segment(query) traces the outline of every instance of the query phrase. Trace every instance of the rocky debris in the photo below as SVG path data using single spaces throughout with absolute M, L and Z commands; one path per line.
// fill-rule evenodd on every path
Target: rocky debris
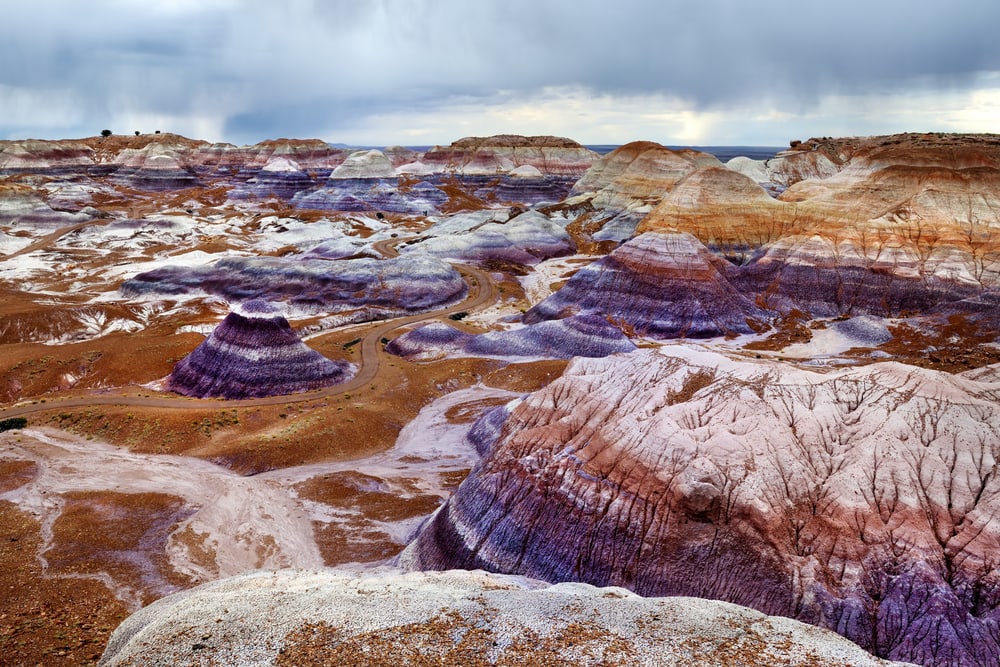
M 567 359 L 576 356 L 599 357 L 621 352 L 629 352 L 636 349 L 634 344 L 604 318 L 592 314 L 541 323 L 516 329 L 478 334 L 469 334 L 443 323 L 432 323 L 398 337 L 386 346 L 386 351 L 413 360 L 440 358 L 443 354 L 500 358 L 544 358 Z
M 834 330 L 850 339 L 857 345 L 878 346 L 891 340 L 892 334 L 883 319 L 870 316 L 857 316 L 834 322 L 831 326 Z
M 487 414 L 488 426 L 471 431 L 493 441 L 476 444 L 487 455 L 405 552 L 400 562 L 414 569 L 482 568 L 544 579 L 622 586 L 643 595 L 687 595 L 724 600 L 830 628 L 880 656 L 928 665 L 996 665 L 1000 650 L 994 630 L 1000 619 L 1000 597 L 995 576 L 1000 530 L 993 518 L 1000 509 L 1000 402 L 1000 388 L 986 371 L 962 377 L 891 363 L 817 374 L 774 362 L 750 361 L 691 346 L 671 346 L 599 359 L 575 359 L 561 378 L 517 404 Z
M 698 338 L 753 332 L 753 320 L 766 318 L 766 314 L 754 305 L 751 299 L 738 293 L 727 277 L 734 267 L 715 256 L 690 235 L 647 232 L 626 243 L 608 255 L 584 267 L 571 277 L 561 289 L 532 308 L 524 315 L 524 322 L 529 324 L 581 313 L 592 313 L 607 317 L 636 334 L 665 338 L 672 337 Z
M 258 299 L 285 303 L 288 307 L 304 313 L 343 312 L 358 308 L 368 308 L 373 315 L 420 311 L 444 306 L 464 298 L 469 288 L 457 270 L 439 259 L 416 253 L 383 260 L 367 258 L 331 260 L 296 257 L 226 257 L 210 265 L 188 266 L 168 266 L 144 273 L 124 282 L 119 290 L 127 296 L 154 295 L 192 296 L 215 295 L 233 303 Z
M 860 667 L 890 666 L 832 633 L 785 618 L 770 617 L 736 605 L 691 598 L 642 598 L 619 588 L 597 588 L 583 584 L 549 585 L 543 582 L 479 572 L 404 573 L 385 568 L 364 575 L 336 570 L 286 570 L 254 573 L 212 583 L 158 601 L 128 618 L 114 633 L 98 665 L 112 667 L 141 663 L 148 666 L 187 664 L 321 665 L 361 665 L 440 664 L 484 667 L 488 665 L 747 665 L 809 664 L 819 667 L 849 665 Z
M 176 365 L 167 379 L 166 388 L 177 393 L 200 398 L 215 397 L 237 399 L 289 394 L 312 390 L 344 382 L 352 377 L 355 369 L 349 362 L 331 360 L 306 346 L 295 333 L 277 307 L 264 301 L 252 300 L 230 312 L 205 341 Z
M 524 265 L 533 265 L 544 259 L 571 254 L 576 251 L 573 241 L 563 227 L 550 220 L 546 215 L 536 211 L 528 211 L 502 222 L 497 220 L 498 216 L 491 212 L 464 215 L 454 220 L 448 218 L 430 228 L 419 238 L 402 249 L 404 253 L 419 253 L 462 261 L 485 261 L 496 260 Z

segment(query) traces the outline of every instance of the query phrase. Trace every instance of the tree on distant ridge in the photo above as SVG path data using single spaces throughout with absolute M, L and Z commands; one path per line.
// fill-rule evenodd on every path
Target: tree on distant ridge
M 101 131 L 101 136 L 103 137 L 107 137 L 111 136 L 112 132 L 110 129 L 105 129 Z

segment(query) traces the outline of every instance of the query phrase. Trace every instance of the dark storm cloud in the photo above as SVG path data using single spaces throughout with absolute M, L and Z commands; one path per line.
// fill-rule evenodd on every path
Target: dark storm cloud
M 0 135 L 93 133 L 111 119 L 150 116 L 213 119 L 227 140 L 253 141 L 270 136 L 313 136 L 337 131 L 359 117 L 403 111 L 445 109 L 455 98 L 493 100 L 534 94 L 546 88 L 572 87 L 609 95 L 660 94 L 682 99 L 697 109 L 726 110 L 758 99 L 792 112 L 814 107 L 825 95 L 881 93 L 904 90 L 956 90 L 972 84 L 975 73 L 1000 70 L 1000 42 L 990 34 L 1000 22 L 1000 4 L 973 0 L 914 3 L 891 0 L 757 3 L 733 0 L 584 2 L 551 0 L 479 2 L 460 0 L 164 2 L 146 6 L 124 1 L 87 2 L 53 0 L 5 6 L 5 39 L 0 41 L 0 109 Z M 32 104 L 49 105 L 43 114 L 32 114 Z

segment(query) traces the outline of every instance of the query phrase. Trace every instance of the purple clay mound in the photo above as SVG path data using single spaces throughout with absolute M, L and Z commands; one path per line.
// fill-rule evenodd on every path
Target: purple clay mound
M 728 263 L 714 256 L 695 238 L 687 234 L 646 232 L 574 274 L 561 289 L 529 310 L 523 320 L 529 324 L 586 313 L 597 314 L 631 327 L 637 334 L 659 338 L 705 338 L 734 334 L 752 333 L 751 321 L 767 319 L 768 315 L 754 304 L 750 298 L 739 293 L 727 277 Z
M 274 305 L 262 300 L 252 300 L 229 314 L 204 342 L 177 364 L 167 380 L 167 389 L 183 395 L 200 398 L 217 397 L 232 399 L 254 398 L 303 392 L 346 382 L 354 373 L 354 367 L 347 362 L 330 360 L 303 343 Z
M 576 357 L 602 357 L 621 352 L 630 352 L 636 349 L 635 345 L 617 328 L 602 317 L 594 315 L 583 315 L 555 321 L 547 321 L 518 329 L 474 335 L 465 333 L 443 323 L 430 324 L 396 338 L 385 348 L 390 353 L 412 359 L 444 353 L 489 357 L 535 357 L 561 359 Z

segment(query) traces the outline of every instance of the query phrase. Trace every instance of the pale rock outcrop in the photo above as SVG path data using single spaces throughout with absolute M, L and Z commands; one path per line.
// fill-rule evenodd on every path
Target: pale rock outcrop
M 453 496 L 424 526 L 400 559 L 410 568 L 482 568 L 544 579 L 622 586 L 643 595 L 684 595 L 720 599 L 828 627 L 881 656 L 935 666 L 988 666 L 1000 660 L 1000 590 L 996 574 L 1000 527 L 993 519 L 1000 510 L 1000 390 L 995 369 L 959 376 L 891 363 L 819 373 L 783 364 L 715 353 L 696 346 L 672 346 L 597 359 L 574 359 L 562 377 L 517 404 L 493 409 L 470 433 L 485 456 Z
M 448 219 L 430 228 L 422 237 L 402 248 L 404 254 L 423 254 L 462 261 L 484 261 L 497 260 L 526 265 L 531 265 L 548 258 L 571 254 L 575 251 L 575 245 L 566 230 L 538 211 L 528 211 L 500 223 L 492 212 L 465 215 L 454 222 Z
M 727 168 L 740 173 L 758 183 L 763 183 L 771 181 L 771 177 L 767 169 L 767 161 L 754 159 L 744 156 L 737 156 L 724 163 Z
M 396 174 L 393 166 L 388 157 L 379 150 L 366 150 L 351 153 L 342 164 L 337 167 L 330 175 L 330 179 L 365 179 L 394 178 Z
M 152 667 L 184 664 L 271 665 L 368 665 L 372 667 L 425 664 L 486 666 L 493 665 L 654 665 L 658 667 L 736 664 L 752 667 L 807 663 L 816 667 L 887 667 L 900 664 L 881 661 L 832 633 L 785 618 L 767 616 L 736 605 L 691 598 L 642 598 L 619 588 L 597 588 L 582 584 L 549 585 L 543 582 L 479 572 L 405 573 L 383 568 L 364 575 L 338 570 L 287 570 L 253 573 L 213 583 L 159 600 L 128 618 L 114 633 L 98 665 L 108 667 L 142 664 Z

